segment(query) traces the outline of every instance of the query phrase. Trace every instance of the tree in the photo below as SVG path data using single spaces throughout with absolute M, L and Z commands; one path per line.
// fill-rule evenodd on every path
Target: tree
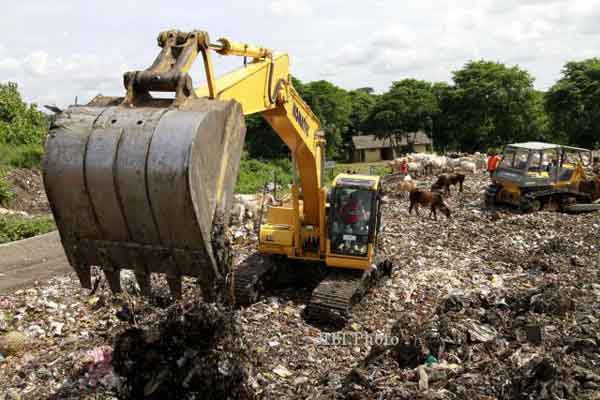
M 352 111 L 351 98 L 347 91 L 338 87 L 327 81 L 322 80 L 308 83 L 297 87 L 294 80 L 294 85 L 302 97 L 308 104 L 320 121 L 327 141 L 326 156 L 331 159 L 338 159 L 343 157 L 343 138 L 346 137 L 350 122 L 350 118 Z
M 331 159 L 338 159 L 343 156 L 345 145 L 350 140 L 348 136 L 352 122 L 359 123 L 362 116 L 356 109 L 356 115 L 352 116 L 353 109 L 352 98 L 348 92 L 326 81 L 317 81 L 304 84 L 296 78 L 292 76 L 292 84 L 320 121 L 327 143 L 326 156 Z M 259 115 L 246 117 L 247 132 L 246 139 L 246 149 L 251 158 L 279 158 L 283 155 L 289 154 L 289 150 L 280 138 Z M 365 106 L 369 102 L 363 96 L 370 96 L 361 92 L 354 97 Z
M 411 79 L 406 79 L 401 81 L 393 83 L 389 91 L 380 96 L 373 108 L 368 119 L 369 126 L 378 137 L 391 139 L 393 143 L 397 143 L 408 133 L 415 132 L 422 130 L 431 135 L 434 119 L 439 111 L 438 101 L 432 89 L 432 83 Z
M 344 142 L 349 144 L 351 140 L 351 137 L 359 134 L 369 127 L 365 125 L 377 99 L 368 91 L 364 89 L 371 89 L 369 88 L 365 88 L 361 89 L 357 89 L 349 92 L 351 107 L 351 111 L 349 119 L 349 123 L 346 137 L 344 137 Z
M 600 147 L 600 59 L 594 58 L 578 62 L 569 62 L 563 67 L 561 79 L 549 89 L 545 96 L 545 108 L 549 116 L 549 125 L 557 140 L 571 144 L 586 147 Z
M 257 159 L 268 159 L 287 158 L 290 152 L 289 148 L 273 130 L 269 124 L 258 114 L 246 116 L 246 124 L 247 130 L 245 143 L 245 147 L 249 157 Z
M 491 146 L 499 146 L 509 142 L 538 139 L 542 132 L 539 100 L 533 88 L 533 79 L 528 72 L 516 66 L 508 67 L 501 63 L 480 60 L 467 63 L 461 70 L 455 71 L 453 75 L 454 87 L 448 105 L 450 112 L 455 113 L 451 118 L 456 143 L 460 144 L 461 150 L 469 151 L 484 150 Z
M 434 115 L 433 119 L 432 140 L 437 150 L 454 149 L 459 147 L 459 138 L 457 137 L 458 127 L 458 119 L 461 111 L 456 108 L 458 103 L 455 99 L 456 93 L 454 87 L 444 82 L 438 82 L 431 87 L 438 104 L 439 112 Z
M 16 83 L 10 83 L 4 84 L 0 83 L 0 143 L 15 145 L 32 144 L 38 144 L 42 143 L 48 128 L 48 121 L 43 113 L 38 110 L 35 104 L 29 105 L 23 101 L 20 94 Z

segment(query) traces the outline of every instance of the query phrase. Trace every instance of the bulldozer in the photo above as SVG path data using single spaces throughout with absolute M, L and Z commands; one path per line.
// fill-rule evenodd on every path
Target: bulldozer
M 173 298 L 182 296 L 182 276 L 195 277 L 206 301 L 232 301 L 240 305 L 256 301 L 270 272 L 263 264 L 251 264 L 233 270 L 231 245 L 227 233 L 229 217 L 246 132 L 244 116 L 259 112 L 290 149 L 296 178 L 291 188 L 291 205 L 269 208 L 259 231 L 259 253 L 266 256 L 278 256 L 307 263 L 320 263 L 327 273 L 314 290 L 306 313 L 314 318 L 345 317 L 371 284 L 391 270 L 391 262 L 378 259 L 377 246 L 381 221 L 381 184 L 378 176 L 340 174 L 334 180 L 329 190 L 324 184 L 325 137 L 317 118 L 292 85 L 288 54 L 223 38 L 212 44 L 206 32 L 169 30 L 158 34 L 159 55 L 148 69 L 124 73 L 125 96 L 121 97 L 98 96 L 86 105 L 74 105 L 58 114 L 46 140 L 43 175 L 46 191 L 67 257 L 84 288 L 91 288 L 91 266 L 101 267 L 113 293 L 121 291 L 120 270 L 133 270 L 142 294 L 151 294 L 151 273 L 165 274 Z M 218 78 L 214 75 L 212 53 L 243 58 L 243 66 Z M 206 84 L 194 88 L 189 70 L 200 54 L 203 61 Z M 172 93 L 171 98 L 156 96 L 159 92 Z
M 592 159 L 590 150 L 580 148 L 540 142 L 527 142 L 506 145 L 499 165 L 492 175 L 492 183 L 487 189 L 485 195 L 485 201 L 488 208 L 500 204 L 506 204 L 518 207 L 524 213 L 547 210 L 576 213 L 600 210 L 600 205 L 597 201 L 600 197 L 600 177 L 587 178 L 586 167 L 590 165 Z

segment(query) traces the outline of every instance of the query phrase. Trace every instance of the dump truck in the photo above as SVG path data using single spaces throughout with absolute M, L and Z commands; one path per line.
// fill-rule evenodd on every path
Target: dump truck
M 124 73 L 125 96 L 121 97 L 99 96 L 86 105 L 75 105 L 58 114 L 46 141 L 43 174 L 46 191 L 68 260 L 85 288 L 91 288 L 91 266 L 101 267 L 113 292 L 120 291 L 120 270 L 133 270 L 141 291 L 149 295 L 151 273 L 165 274 L 173 297 L 181 297 L 183 276 L 195 277 L 206 301 L 230 299 L 240 304 L 255 302 L 270 271 L 262 264 L 233 269 L 231 245 L 227 233 L 229 217 L 246 132 L 244 116 L 259 112 L 289 148 L 297 177 L 291 188 L 291 205 L 269 208 L 259 233 L 259 252 L 265 256 L 274 255 L 309 263 L 321 263 L 328 272 L 314 291 L 307 314 L 316 318 L 345 317 L 371 284 L 391 271 L 391 262 L 379 258 L 378 247 L 381 218 L 381 182 L 376 176 L 342 174 L 335 178 L 329 190 L 324 184 L 325 137 L 317 118 L 295 89 L 291 80 L 288 55 L 224 38 L 212 43 L 207 32 L 170 30 L 158 34 L 160 53 L 148 69 Z M 241 67 L 218 78 L 213 74 L 212 52 L 225 56 L 244 57 Z M 199 54 L 203 59 L 205 84 L 194 88 L 189 71 Z M 172 98 L 157 97 L 156 92 L 174 93 Z
M 575 213 L 600 210 L 600 205 L 597 201 L 600 197 L 600 177 L 588 177 L 585 169 L 592 161 L 591 151 L 586 149 L 539 142 L 527 142 L 507 145 L 504 150 L 500 163 L 492 177 L 492 183 L 487 189 L 485 195 L 485 201 L 488 208 L 500 204 L 507 204 L 518 207 L 522 212 L 531 212 L 543 210 L 550 210 Z

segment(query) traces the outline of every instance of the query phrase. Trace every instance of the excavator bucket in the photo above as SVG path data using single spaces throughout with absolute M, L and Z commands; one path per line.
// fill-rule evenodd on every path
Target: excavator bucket
M 46 141 L 44 167 L 44 181 L 47 194 L 68 259 L 85 288 L 91 288 L 90 266 L 102 267 L 113 293 L 120 291 L 120 269 L 133 269 L 142 293 L 150 293 L 150 273 L 166 274 L 172 294 L 177 297 L 181 295 L 181 276 L 197 277 L 205 298 L 214 297 L 223 287 L 230 260 L 224 227 L 228 220 L 245 134 L 245 125 L 241 107 L 237 102 L 191 98 L 179 104 L 167 106 L 163 100 L 155 99 L 141 106 L 133 107 L 124 104 L 121 98 L 98 98 L 85 106 L 72 106 L 58 115 Z

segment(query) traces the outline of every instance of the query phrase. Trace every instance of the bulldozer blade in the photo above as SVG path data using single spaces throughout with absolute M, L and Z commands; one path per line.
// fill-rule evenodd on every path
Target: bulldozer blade
M 201 287 L 208 292 L 225 279 L 228 267 L 216 250 L 213 223 L 217 221 L 228 221 L 245 133 L 243 114 L 239 103 L 204 99 L 190 99 L 178 108 L 158 107 L 154 104 L 136 108 L 121 106 L 99 106 L 93 102 L 86 106 L 72 106 L 58 115 L 46 141 L 43 177 L 46 191 L 67 256 L 84 287 L 90 287 L 89 266 L 98 266 L 103 269 L 112 290 L 120 291 L 119 270 L 133 269 L 142 292 L 150 293 L 150 273 L 166 273 L 173 296 L 181 295 L 181 276 L 196 276 Z M 103 104 L 117 104 L 119 100 L 103 99 Z

